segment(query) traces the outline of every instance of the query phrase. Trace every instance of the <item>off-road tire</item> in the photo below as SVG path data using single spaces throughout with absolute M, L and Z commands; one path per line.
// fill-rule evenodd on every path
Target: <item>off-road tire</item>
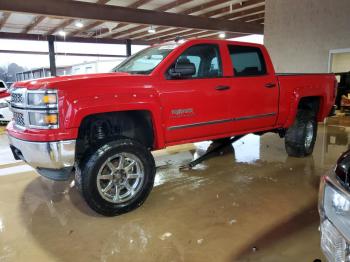
M 314 111 L 310 110 L 299 110 L 297 114 L 296 118 L 292 126 L 286 131 L 285 140 L 285 148 L 289 156 L 298 157 L 304 157 L 312 154 L 317 134 L 317 126 L 316 115 Z M 309 134 L 312 125 L 312 139 L 309 139 L 309 143 L 307 143 L 308 131 L 309 126 Z
M 138 142 L 131 139 L 120 139 L 120 140 L 109 142 L 97 149 L 97 151 L 88 153 L 76 166 L 76 185 L 89 207 L 98 213 L 105 216 L 116 216 L 130 211 L 142 205 L 152 190 L 156 171 L 154 158 L 148 149 Z M 144 174 L 144 178 L 140 189 L 136 195 L 125 203 L 112 203 L 104 199 L 98 191 L 97 182 L 97 175 L 101 167 L 106 160 L 119 153 L 129 153 L 138 157 L 143 166 Z

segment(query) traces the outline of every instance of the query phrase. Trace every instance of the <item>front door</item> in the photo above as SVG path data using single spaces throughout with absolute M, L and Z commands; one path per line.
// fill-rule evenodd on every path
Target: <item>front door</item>
M 166 138 L 166 143 L 171 143 L 199 138 L 209 138 L 214 135 L 223 134 L 230 132 L 231 124 L 229 120 L 230 116 L 230 94 L 232 90 L 230 88 L 230 78 L 222 78 L 222 66 L 219 46 L 215 44 L 198 44 L 190 47 L 176 59 L 171 68 L 178 64 L 193 64 L 195 67 L 195 72 L 192 76 L 178 77 L 172 77 L 168 76 L 161 85 L 160 96 L 163 115 L 162 114 Z

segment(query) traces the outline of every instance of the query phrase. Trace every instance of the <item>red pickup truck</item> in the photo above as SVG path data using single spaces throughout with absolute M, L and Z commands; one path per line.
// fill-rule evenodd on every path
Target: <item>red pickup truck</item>
M 74 169 L 76 176 L 76 184 L 90 207 L 103 215 L 116 215 L 132 210 L 143 203 L 151 191 L 156 171 L 154 160 L 150 151 L 173 145 L 206 140 L 213 140 L 251 133 L 262 134 L 266 132 L 275 132 L 285 139 L 286 152 L 291 156 L 302 157 L 312 153 L 317 133 L 317 121 L 323 121 L 334 105 L 336 90 L 336 80 L 334 74 L 276 75 L 266 48 L 261 45 L 220 40 L 205 40 L 201 39 L 165 43 L 149 47 L 126 60 L 109 73 L 48 78 L 16 83 L 11 88 L 11 108 L 15 117 L 7 127 L 11 149 L 16 159 L 22 159 L 35 168 L 40 175 L 57 180 L 66 180 Z

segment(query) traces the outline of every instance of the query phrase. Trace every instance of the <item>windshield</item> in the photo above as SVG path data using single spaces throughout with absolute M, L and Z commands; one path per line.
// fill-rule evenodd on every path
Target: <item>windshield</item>
M 0 80 L 0 92 L 3 92 L 7 90 L 6 86 L 4 82 Z
M 156 67 L 159 63 L 165 59 L 165 57 L 179 45 L 175 44 L 168 44 L 166 45 L 162 45 L 150 47 L 139 52 L 133 56 L 129 58 L 112 70 L 114 72 L 124 72 L 134 74 L 150 74 Z

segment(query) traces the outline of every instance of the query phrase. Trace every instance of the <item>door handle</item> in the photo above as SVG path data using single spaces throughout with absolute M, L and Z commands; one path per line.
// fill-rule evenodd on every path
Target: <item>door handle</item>
M 269 83 L 265 84 L 265 87 L 268 88 L 272 88 L 276 86 L 276 84 L 274 83 Z
M 220 85 L 215 88 L 215 89 L 219 91 L 229 90 L 230 88 L 230 86 L 226 86 Z

